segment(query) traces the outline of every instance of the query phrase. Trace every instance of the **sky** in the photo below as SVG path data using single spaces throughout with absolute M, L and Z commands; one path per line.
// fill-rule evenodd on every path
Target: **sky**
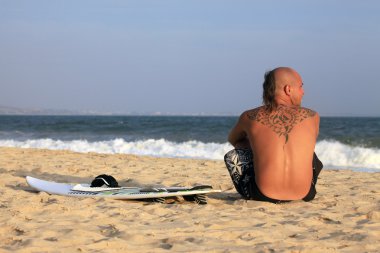
M 57 109 L 122 113 L 205 114 L 238 114 L 247 109 L 261 105 L 263 75 L 267 71 L 279 66 L 289 66 L 298 71 L 303 78 L 305 93 L 303 105 L 317 111 L 323 116 L 380 116 L 380 84 L 378 74 L 380 64 L 380 1 L 324 0 L 276 0 L 249 1 L 237 0 L 106 0 L 53 0 L 39 1 L 0 0 L 0 105 L 24 108 Z

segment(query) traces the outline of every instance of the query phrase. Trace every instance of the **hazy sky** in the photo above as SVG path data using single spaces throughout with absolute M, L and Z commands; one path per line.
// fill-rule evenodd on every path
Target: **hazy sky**
M 133 1 L 91 0 L 34 1 L 0 0 L 0 105 L 28 108 L 41 108 L 121 112 L 216 113 L 237 113 L 261 104 L 262 84 L 264 72 L 278 66 L 292 66 L 302 75 L 305 86 L 305 94 L 303 105 L 315 109 L 322 115 L 365 115 L 380 116 L 380 84 L 379 80 L 380 54 L 380 1 L 372 0 L 354 1 L 340 0 L 297 1 L 183 0 L 137 0 Z

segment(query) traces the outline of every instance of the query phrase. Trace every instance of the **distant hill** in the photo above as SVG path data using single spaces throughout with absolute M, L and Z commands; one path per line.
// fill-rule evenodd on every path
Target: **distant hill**
M 28 110 L 14 107 L 0 106 L 0 114 L 3 115 L 22 115 L 31 113 L 37 111 L 35 110 Z
M 5 106 L 0 106 L 0 115 L 93 115 L 98 114 L 100 113 L 92 112 L 84 112 L 59 109 L 30 109 L 21 108 Z

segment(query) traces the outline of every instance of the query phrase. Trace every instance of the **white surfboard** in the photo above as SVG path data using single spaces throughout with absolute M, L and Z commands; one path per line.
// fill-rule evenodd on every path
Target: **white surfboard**
M 100 187 L 91 187 L 87 184 L 74 184 L 58 183 L 27 176 L 26 179 L 28 185 L 37 190 L 53 194 L 77 197 L 94 197 L 118 199 L 151 199 L 164 198 L 178 196 L 182 196 L 188 200 L 193 200 L 199 203 L 198 199 L 206 201 L 205 194 L 220 192 L 220 190 L 214 190 L 211 186 L 205 185 L 201 185 L 193 187 L 178 187 L 156 188 L 125 187 L 110 188 Z

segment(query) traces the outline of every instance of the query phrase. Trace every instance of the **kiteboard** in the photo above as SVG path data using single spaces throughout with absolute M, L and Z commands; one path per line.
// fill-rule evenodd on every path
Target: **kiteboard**
M 28 185 L 37 190 L 51 194 L 78 197 L 86 197 L 105 198 L 129 200 L 150 199 L 160 202 L 165 202 L 165 198 L 176 197 L 180 196 L 189 201 L 193 201 L 199 204 L 207 204 L 206 194 L 220 192 L 220 190 L 213 189 L 212 186 L 206 185 L 199 185 L 192 187 L 167 187 L 153 188 L 131 187 L 92 187 L 88 184 L 79 184 L 59 183 L 40 179 L 28 176 L 26 178 Z

